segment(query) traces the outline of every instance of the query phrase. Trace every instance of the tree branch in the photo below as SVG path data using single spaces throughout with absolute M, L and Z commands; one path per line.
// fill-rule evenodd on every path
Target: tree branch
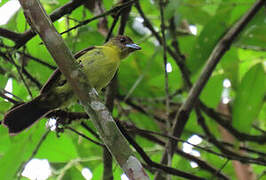
M 136 179 L 145 180 L 149 179 L 140 163 L 134 155 L 127 142 L 117 127 L 110 113 L 102 102 L 100 101 L 94 88 L 89 85 L 86 75 L 81 70 L 78 64 L 69 50 L 61 37 L 53 25 L 39 1 L 35 0 L 20 0 L 25 15 L 27 20 L 33 29 L 38 33 L 62 72 L 83 106 L 86 112 L 89 114 L 103 141 L 112 153 L 123 170 L 130 179 Z
M 232 43 L 237 36 L 254 16 L 263 6 L 265 4 L 265 0 L 258 0 L 248 12 L 234 25 L 230 29 L 218 43 L 214 49 L 209 57 L 207 62 L 197 82 L 193 86 L 190 91 L 188 97 L 179 110 L 174 122 L 174 125 L 172 131 L 172 135 L 179 138 L 181 135 L 188 120 L 188 118 L 193 107 L 197 101 L 198 97 L 203 89 L 219 61 L 225 53 L 230 47 Z M 175 149 L 177 144 L 176 141 L 169 140 L 168 143 L 171 149 Z

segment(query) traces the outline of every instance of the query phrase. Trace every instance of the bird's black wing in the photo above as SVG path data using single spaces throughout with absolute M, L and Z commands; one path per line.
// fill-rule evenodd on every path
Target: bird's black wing
M 64 85 L 65 82 L 66 84 L 66 81 L 58 83 L 60 82 L 57 81 L 59 81 L 61 76 L 61 72 L 58 67 L 49 78 L 40 91 L 40 95 L 41 94 L 48 92 L 54 85 L 59 83 L 59 85 Z M 95 46 L 91 46 L 93 47 L 89 47 L 82 50 L 78 52 L 73 56 L 77 59 L 88 52 L 89 51 L 95 48 Z
M 78 52 L 73 56 L 77 59 L 89 51 L 95 48 L 95 46 L 91 46 L 91 47 L 86 48 Z

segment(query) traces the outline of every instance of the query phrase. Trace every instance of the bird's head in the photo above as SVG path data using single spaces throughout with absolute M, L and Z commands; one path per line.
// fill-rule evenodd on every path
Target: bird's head
M 118 35 L 118 36 L 112 38 L 105 44 L 107 45 L 114 46 L 118 48 L 120 52 L 120 58 L 123 59 L 127 57 L 130 53 L 134 51 L 139 50 L 142 48 L 136 44 L 127 36 L 122 35 Z

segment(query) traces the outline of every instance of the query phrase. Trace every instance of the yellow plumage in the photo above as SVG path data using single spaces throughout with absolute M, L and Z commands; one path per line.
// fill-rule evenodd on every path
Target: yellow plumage
M 117 70 L 120 64 L 120 60 L 119 52 L 116 47 L 104 46 L 97 46 L 90 52 L 89 52 L 82 56 L 78 59 L 81 63 L 82 66 L 84 67 L 83 70 L 87 76 L 90 84 L 98 91 L 99 91 L 109 83 L 113 77 Z M 94 58 L 97 56 L 97 59 Z

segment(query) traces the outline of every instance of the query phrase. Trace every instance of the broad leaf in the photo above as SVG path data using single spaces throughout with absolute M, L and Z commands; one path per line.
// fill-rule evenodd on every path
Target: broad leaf
M 244 76 L 240 85 L 238 88 L 236 95 L 235 101 L 233 107 L 233 126 L 243 132 L 249 133 L 248 132 L 250 131 L 251 127 L 252 124 L 258 115 L 259 112 L 265 95 L 266 85 L 265 87 L 266 78 L 264 70 L 262 64 L 258 64 L 254 66 L 253 66 Z

